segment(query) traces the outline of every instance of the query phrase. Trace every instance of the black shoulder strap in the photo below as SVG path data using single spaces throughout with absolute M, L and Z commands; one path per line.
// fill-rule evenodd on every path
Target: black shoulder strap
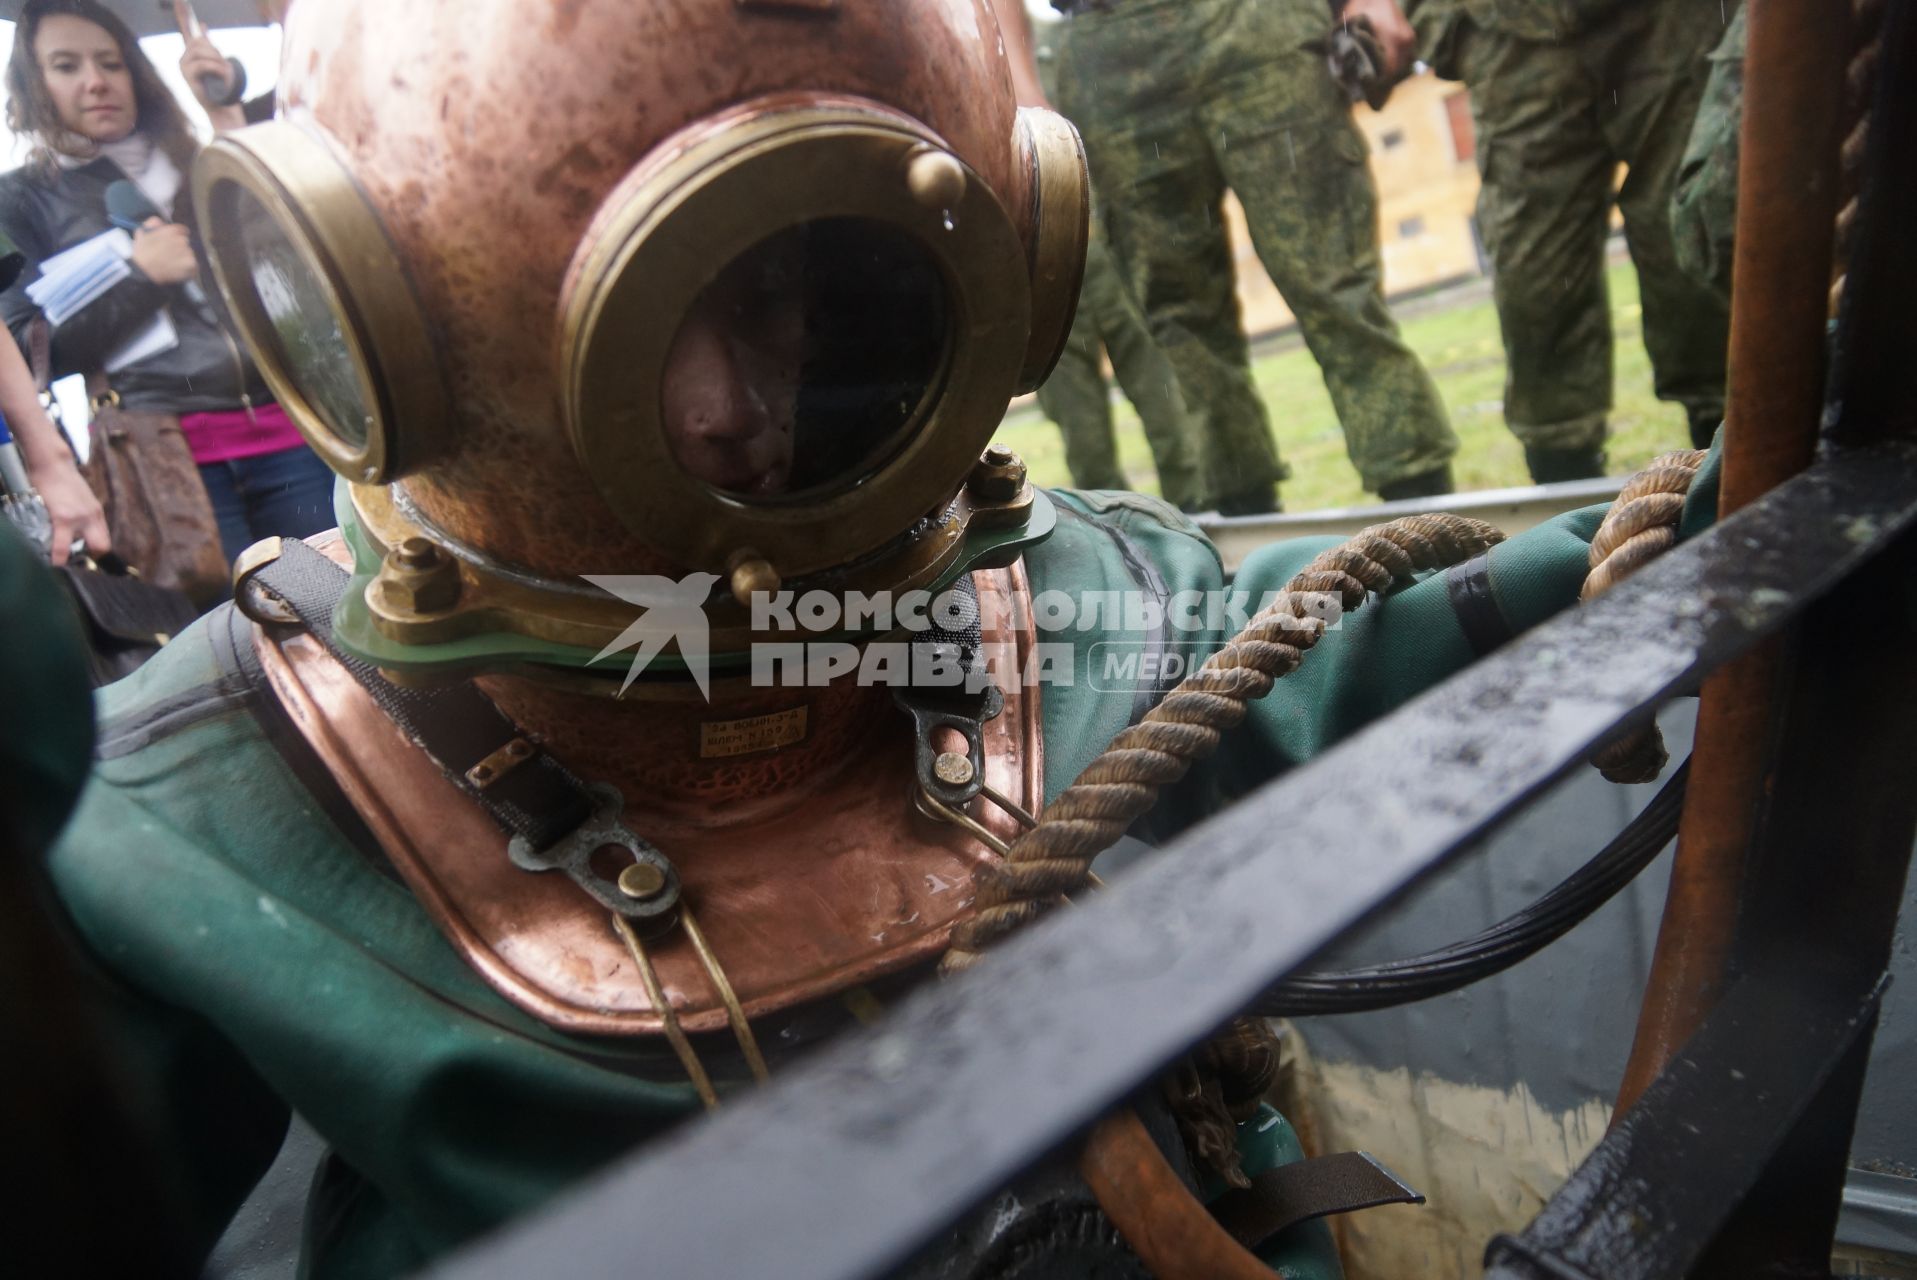
M 1224 1228 L 1249 1250 L 1258 1251 L 1285 1229 L 1309 1219 L 1391 1204 L 1423 1204 L 1426 1197 L 1410 1188 L 1370 1155 L 1360 1152 L 1342 1152 L 1275 1167 L 1256 1176 L 1248 1189 L 1227 1191 L 1208 1206 Z
M 340 648 L 333 631 L 333 613 L 350 580 L 345 570 L 301 540 L 286 538 L 249 552 L 235 585 L 237 605 L 249 616 L 298 626 L 316 638 L 448 780 L 482 810 L 508 838 L 505 852 L 527 871 L 560 870 L 602 904 L 644 929 L 669 927 L 676 918 L 679 887 L 677 871 L 657 849 L 622 823 L 620 794 L 608 787 L 590 787 L 528 737 L 469 681 L 409 688 L 388 681 L 374 666 Z M 594 853 L 607 845 L 621 846 L 637 862 L 649 863 L 659 871 L 665 887 L 640 898 L 625 892 L 594 863 Z
M 522 736 L 521 731 L 469 682 L 413 688 L 399 686 L 383 677 L 375 667 L 341 650 L 333 636 L 333 612 L 350 578 L 344 569 L 303 542 L 285 538 L 277 558 L 245 579 L 246 588 L 265 592 L 296 615 L 302 628 L 315 637 L 436 765 L 506 833 L 525 837 L 535 849 L 546 849 L 583 822 L 592 809 L 585 784 Z

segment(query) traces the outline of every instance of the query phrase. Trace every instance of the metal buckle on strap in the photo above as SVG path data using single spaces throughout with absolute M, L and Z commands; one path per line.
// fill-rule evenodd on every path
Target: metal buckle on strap
M 271 536 L 249 546 L 236 558 L 233 569 L 233 591 L 235 607 L 249 619 L 263 626 L 278 625 L 300 625 L 301 619 L 288 601 L 257 580 L 257 574 L 279 561 L 284 542 L 280 536 Z

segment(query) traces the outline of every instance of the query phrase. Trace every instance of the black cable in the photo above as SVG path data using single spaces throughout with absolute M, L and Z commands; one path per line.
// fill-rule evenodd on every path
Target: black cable
M 1251 1013 L 1269 1017 L 1356 1013 L 1410 1003 L 1453 991 L 1511 967 L 1564 935 L 1607 902 L 1656 858 L 1677 832 L 1689 769 L 1688 758 L 1670 777 L 1653 800 L 1591 860 L 1529 906 L 1465 940 L 1413 957 L 1350 969 L 1297 973 L 1269 987 L 1251 1006 Z

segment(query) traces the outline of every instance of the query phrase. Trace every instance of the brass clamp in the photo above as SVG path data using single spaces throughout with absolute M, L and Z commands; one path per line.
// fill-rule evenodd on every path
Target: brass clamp
M 919 788 L 948 806 L 962 806 L 984 789 L 983 724 L 1001 713 L 1004 703 L 1002 691 L 988 684 L 973 694 L 960 689 L 934 690 L 903 688 L 894 691 L 894 702 L 912 718 L 914 725 L 915 774 Z M 964 739 L 965 752 L 939 750 L 938 731 L 950 728 Z
M 1004 693 L 991 682 L 981 660 L 980 616 L 976 590 L 969 578 L 961 577 L 939 600 L 940 613 L 922 638 L 913 642 L 915 676 L 921 652 L 932 660 L 929 666 L 948 673 L 951 681 L 895 687 L 892 699 L 914 722 L 915 777 L 920 790 L 947 806 L 960 807 L 979 794 L 984 784 L 983 724 L 997 717 L 1004 708 Z M 964 740 L 964 752 L 941 750 L 940 730 L 952 730 Z
M 524 835 L 513 835 L 508 844 L 508 855 L 516 866 L 529 871 L 561 870 L 591 897 L 642 932 L 654 936 L 667 932 L 678 922 L 681 886 L 676 868 L 657 848 L 622 824 L 623 799 L 615 788 L 596 782 L 585 787 L 593 806 L 591 814 L 569 833 L 544 849 L 535 849 Z M 594 865 L 595 856 L 606 850 L 627 863 L 612 875 Z
M 1010 852 L 1010 844 L 988 828 L 962 806 L 948 804 L 921 785 L 914 788 L 913 801 L 918 812 L 931 820 L 960 827 L 1004 859 Z M 1016 819 L 1026 831 L 1037 825 L 1037 818 L 1029 811 L 994 788 L 981 782 L 976 793 Z
M 625 916 L 615 911 L 610 918 L 615 932 L 626 947 L 653 1008 L 658 1011 L 665 1036 L 707 1110 L 717 1109 L 720 1101 L 709 1074 L 684 1029 L 659 978 L 656 966 L 644 939 Z M 728 1021 L 755 1081 L 765 1084 L 770 1077 L 765 1058 L 728 976 L 700 927 L 689 904 L 681 904 L 681 922 L 704 971 L 727 1010 Z

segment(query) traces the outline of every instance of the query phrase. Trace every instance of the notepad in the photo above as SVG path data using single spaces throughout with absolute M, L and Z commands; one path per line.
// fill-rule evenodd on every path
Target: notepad
M 131 274 L 132 239 L 125 231 L 115 228 L 65 250 L 42 263 L 40 276 L 26 287 L 29 297 L 45 314 L 49 324 L 57 327 Z

